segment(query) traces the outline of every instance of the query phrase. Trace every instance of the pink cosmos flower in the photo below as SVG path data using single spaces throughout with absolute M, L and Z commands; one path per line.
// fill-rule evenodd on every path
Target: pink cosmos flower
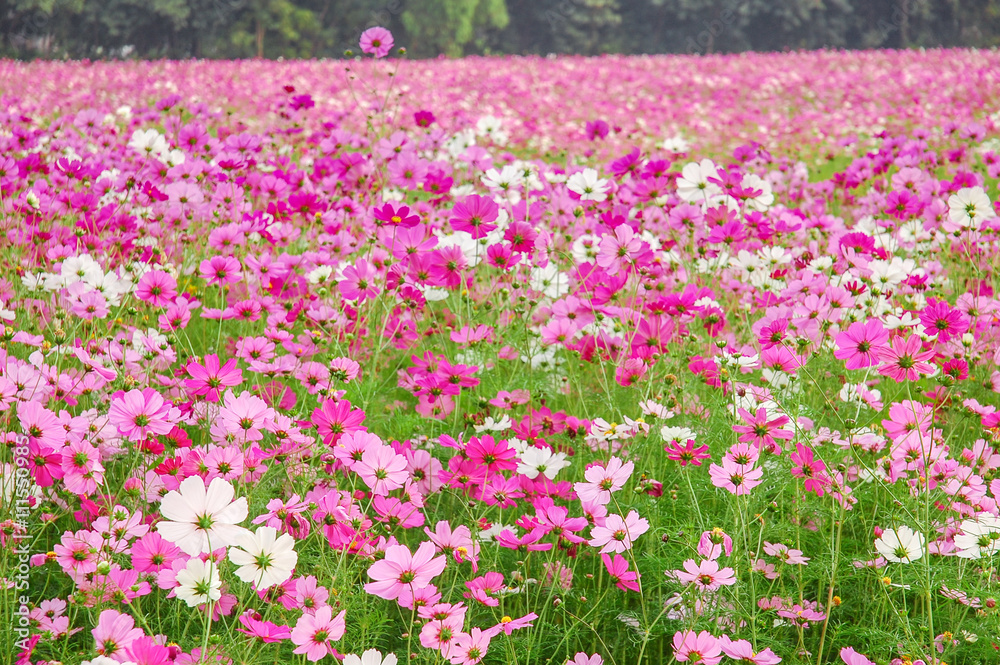
M 132 390 L 120 397 L 112 400 L 108 417 L 110 423 L 116 427 L 121 435 L 133 441 L 142 441 L 151 435 L 163 435 L 169 433 L 180 416 L 180 411 L 168 402 L 153 388 L 146 388 L 142 390 Z
M 839 653 L 840 656 L 845 665 L 876 665 L 873 662 L 863 655 L 858 653 L 851 647 L 843 647 Z
M 327 446 L 335 446 L 344 433 L 365 431 L 363 424 L 365 417 L 365 412 L 359 409 L 354 409 L 349 401 L 345 400 L 336 401 L 332 399 L 327 399 L 312 412 L 312 420 Z
M 577 652 L 573 659 L 568 661 L 566 665 L 603 665 L 603 658 L 598 654 L 594 654 L 589 656 L 584 652 Z
M 376 26 L 368 29 L 363 32 L 360 38 L 359 45 L 363 53 L 374 55 L 377 58 L 381 58 L 386 57 L 394 46 L 394 40 L 390 31 L 380 26 Z
M 199 266 L 200 276 L 205 280 L 208 285 L 217 285 L 222 286 L 240 281 L 242 274 L 242 266 L 237 258 L 230 256 L 215 256 L 210 259 L 206 259 L 201 262 Z
M 796 549 L 791 549 L 781 543 L 771 543 L 764 540 L 763 547 L 765 554 L 779 559 L 790 565 L 804 565 L 811 559 L 803 556 L 803 551 Z
M 757 409 L 756 413 L 752 415 L 745 409 L 739 408 L 738 413 L 747 425 L 733 425 L 733 431 L 741 434 L 739 441 L 747 443 L 752 443 L 760 450 L 770 450 L 774 452 L 779 452 L 781 448 L 776 443 L 775 439 L 790 440 L 794 434 L 781 426 L 790 422 L 787 416 L 781 415 L 769 420 L 767 410 L 763 407 Z
M 603 526 L 594 526 L 591 532 L 592 539 L 588 543 L 594 547 L 601 547 L 600 553 L 621 553 L 631 548 L 634 541 L 649 529 L 649 522 L 645 519 L 640 517 L 635 510 L 629 512 L 625 519 L 616 514 L 608 515 Z
M 596 464 L 586 469 L 585 474 L 586 482 L 578 482 L 573 485 L 580 501 L 605 505 L 611 501 L 611 493 L 621 489 L 630 477 L 634 467 L 632 462 L 623 463 L 619 457 L 612 457 L 605 468 Z
M 676 632 L 673 639 L 674 654 L 677 661 L 683 662 L 690 661 L 699 665 L 717 665 L 722 659 L 722 647 L 718 639 L 705 630 L 699 633 L 689 630 Z
M 452 212 L 453 217 L 449 220 L 454 231 L 467 231 L 475 239 L 483 238 L 498 227 L 493 222 L 498 218 L 499 209 L 496 203 L 488 197 L 473 194 L 468 196 L 462 201 L 456 204 Z
M 340 357 L 330 360 L 329 365 L 331 378 L 345 384 L 349 383 L 358 377 L 361 369 L 360 365 L 352 359 L 345 357 Z
M 413 228 L 419 225 L 420 221 L 419 215 L 411 214 L 411 210 L 407 205 L 397 207 L 392 203 L 387 203 L 379 207 L 375 207 L 372 212 L 374 219 L 378 222 L 382 222 L 390 227 L 397 227 L 401 229 L 406 229 Z
M 699 541 L 697 549 L 698 554 L 708 559 L 718 559 L 724 552 L 726 556 L 732 555 L 733 545 L 732 538 L 720 528 L 716 528 L 703 532 Z
M 814 492 L 819 496 L 823 496 L 825 488 L 833 483 L 826 474 L 826 463 L 815 458 L 813 450 L 809 447 L 801 443 L 796 443 L 796 452 L 790 455 L 790 459 L 795 465 L 791 470 L 791 475 L 804 479 L 804 490 Z
M 877 365 L 880 350 L 888 344 L 889 334 L 880 321 L 873 319 L 865 323 L 859 322 L 852 323 L 848 330 L 837 335 L 835 342 L 838 347 L 834 354 L 836 358 L 844 360 L 846 369 L 861 369 Z
M 426 648 L 440 651 L 443 658 L 449 658 L 456 639 L 461 634 L 461 626 L 447 620 L 434 619 L 424 624 L 420 631 L 420 644 Z
M 878 353 L 879 359 L 882 363 L 877 370 L 879 374 L 887 376 L 897 382 L 910 381 L 917 381 L 923 375 L 933 374 L 934 368 L 929 361 L 933 360 L 936 354 L 933 350 L 923 351 L 922 346 L 922 340 L 916 335 L 911 335 L 906 338 L 894 337 L 889 346 L 881 347 Z
M 492 636 L 496 636 L 501 632 L 509 636 L 516 630 L 533 626 L 533 620 L 539 618 L 537 614 L 532 612 L 513 620 L 510 616 L 503 616 L 498 624 L 484 631 Z
M 96 650 L 98 654 L 114 660 L 119 660 L 125 655 L 125 651 L 135 640 L 144 636 L 143 630 L 135 627 L 134 617 L 121 613 L 116 610 L 110 609 L 100 612 L 97 625 L 91 632 L 96 642 Z
M 495 607 L 499 605 L 499 600 L 493 596 L 497 595 L 504 587 L 504 578 L 502 574 L 495 572 L 488 572 L 484 575 L 473 579 L 464 583 L 470 592 L 462 594 L 465 598 L 476 601 L 484 605 Z
M 776 665 L 781 662 L 781 658 L 768 648 L 759 652 L 755 652 L 751 643 L 746 640 L 733 640 L 726 635 L 722 635 L 719 639 L 719 643 L 723 652 L 727 656 L 732 659 L 739 661 L 748 665 Z
M 228 390 L 223 399 L 223 406 L 218 413 L 222 425 L 229 432 L 236 435 L 236 441 L 242 443 L 252 441 L 260 441 L 263 437 L 263 430 L 274 420 L 275 412 L 263 400 L 247 391 L 243 391 L 238 398 L 232 390 Z
M 637 581 L 640 576 L 638 572 L 629 570 L 629 564 L 627 560 L 619 554 L 615 554 L 613 559 L 606 554 L 602 554 L 601 557 L 612 581 L 622 590 L 639 592 L 640 588 Z
M 341 611 L 336 617 L 332 616 L 332 607 L 324 606 L 312 614 L 305 614 L 299 618 L 295 626 L 291 631 L 290 638 L 293 644 L 297 645 L 293 652 L 297 654 L 304 654 L 308 660 L 315 662 L 320 660 L 326 656 L 337 654 L 331 643 L 340 640 L 346 631 L 345 610 Z
M 614 234 L 605 235 L 601 240 L 596 261 L 597 265 L 605 269 L 609 275 L 616 275 L 621 271 L 627 271 L 635 262 L 643 247 L 644 242 L 638 237 L 630 226 L 625 223 L 615 228 Z
M 95 319 L 104 319 L 110 312 L 105 298 L 102 293 L 94 289 L 90 289 L 78 295 L 76 299 L 72 302 L 70 309 L 71 313 L 83 320 L 89 321 Z M 78 282 L 70 287 L 81 285 L 84 282 Z
M 154 573 L 164 569 L 169 569 L 171 565 L 181 554 L 180 548 L 166 540 L 158 532 L 149 532 L 134 542 L 131 548 L 131 559 L 133 568 L 140 573 Z
M 727 458 L 723 458 L 721 466 L 713 463 L 710 467 L 710 475 L 713 485 L 726 490 L 738 496 L 748 494 L 751 490 L 762 482 L 763 470 L 738 464 Z
M 368 570 L 368 575 L 375 581 L 365 584 L 365 592 L 389 600 L 397 600 L 403 589 L 408 587 L 418 589 L 430 583 L 432 579 L 443 571 L 447 563 L 446 556 L 434 556 L 436 549 L 433 542 L 424 541 L 413 555 L 405 545 L 393 545 L 386 548 L 384 559 L 373 564 Z
M 133 662 L 137 665 L 165 665 L 171 661 L 172 648 L 157 643 L 156 638 L 147 636 L 142 636 L 131 643 L 126 649 L 123 660 Z
M 92 531 L 82 530 L 75 533 L 67 531 L 62 536 L 60 542 L 53 547 L 57 562 L 64 571 L 72 577 L 80 578 L 97 570 L 98 552 L 103 548 L 103 539 Z
M 674 574 L 678 580 L 686 584 L 692 584 L 695 588 L 705 591 L 714 591 L 724 586 L 734 585 L 736 581 L 734 569 L 728 567 L 720 569 L 718 561 L 709 559 L 703 560 L 697 565 L 693 559 L 687 559 L 683 565 L 685 570 L 675 570 Z
M 451 649 L 449 659 L 452 665 L 476 665 L 482 661 L 487 651 L 492 636 L 478 628 L 472 628 L 469 634 L 462 633 L 457 636 Z
M 176 288 L 177 284 L 175 279 L 167 272 L 160 270 L 151 270 L 143 275 L 140 279 L 135 290 L 136 297 L 154 307 L 162 307 L 170 304 L 177 294 Z
M 379 275 L 377 268 L 363 258 L 358 258 L 353 265 L 349 265 L 343 269 L 343 279 L 338 282 L 338 288 L 342 296 L 347 300 L 356 301 L 360 303 L 376 297 L 381 291 L 376 284 L 376 279 Z
M 80 496 L 85 496 L 95 492 L 99 483 L 103 482 L 104 467 L 99 461 L 101 456 L 99 450 L 84 439 L 67 443 L 62 449 L 62 459 L 61 468 L 63 476 L 63 482 L 67 490 Z
M 220 367 L 218 355 L 212 354 L 204 357 L 204 364 L 190 362 L 186 368 L 190 378 L 184 382 L 190 394 L 194 396 L 204 396 L 209 402 L 218 402 L 221 390 L 230 387 L 236 386 L 242 383 L 242 370 L 237 367 L 237 362 L 235 358 L 231 358 Z
M 680 462 L 681 466 L 685 466 L 689 464 L 696 466 L 700 466 L 703 460 L 711 457 L 708 452 L 709 448 L 707 445 L 696 446 L 694 440 L 688 439 L 683 448 L 677 440 L 672 440 L 663 447 L 669 459 Z
M 942 342 L 947 342 L 954 337 L 959 337 L 969 328 L 970 322 L 968 317 L 960 310 L 952 307 L 945 301 L 928 298 L 928 304 L 920 313 L 920 321 L 928 335 L 937 335 L 937 339 Z
M 238 632 L 245 634 L 260 641 L 262 643 L 278 643 L 291 638 L 291 630 L 286 626 L 278 625 L 271 622 L 261 620 L 260 615 L 254 615 L 251 610 L 239 617 L 239 621 L 243 628 L 237 628 Z
M 17 412 L 22 432 L 26 434 L 32 443 L 43 444 L 58 449 L 66 442 L 66 433 L 61 424 L 57 415 L 47 408 L 39 401 L 31 400 L 17 403 Z
M 402 487 L 408 476 L 406 459 L 388 446 L 379 444 L 367 446 L 359 462 L 355 463 L 352 470 L 357 473 L 374 494 L 385 496 L 392 490 Z

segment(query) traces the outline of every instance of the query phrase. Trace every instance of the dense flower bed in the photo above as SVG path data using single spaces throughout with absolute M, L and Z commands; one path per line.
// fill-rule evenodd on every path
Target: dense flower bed
M 392 55 L 391 34 L 374 32 L 361 45 L 375 59 L 339 62 L 0 63 L 0 423 L 3 433 L 0 504 L 1 651 L 24 663 L 365 663 L 756 663 L 995 663 L 999 659 L 1000 323 L 997 182 L 1000 172 L 1000 53 L 965 51 L 791 54 L 701 58 L 478 59 L 405 62 Z

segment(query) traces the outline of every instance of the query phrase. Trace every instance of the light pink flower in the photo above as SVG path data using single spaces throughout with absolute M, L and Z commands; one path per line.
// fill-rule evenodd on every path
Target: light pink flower
M 586 482 L 575 483 L 574 487 L 581 501 L 606 505 L 611 501 L 611 493 L 622 488 L 632 473 L 634 466 L 632 462 L 623 463 L 619 457 L 612 457 L 606 467 L 595 465 L 588 468 L 585 472 Z
M 693 630 L 675 632 L 673 640 L 673 647 L 676 660 L 682 662 L 690 661 L 699 665 L 717 665 L 722 659 L 722 648 L 718 639 L 706 631 L 702 631 L 696 634 Z
M 389 491 L 402 487 L 408 477 L 406 458 L 396 453 L 391 447 L 381 444 L 367 446 L 362 455 L 360 461 L 354 464 L 353 471 L 358 474 L 375 495 L 387 496 Z
M 299 618 L 290 635 L 291 640 L 296 646 L 293 653 L 305 655 L 307 659 L 314 662 L 320 660 L 326 656 L 336 654 L 331 642 L 340 640 L 344 635 L 346 628 L 345 614 L 347 610 L 342 610 L 336 617 L 332 617 L 332 608 L 327 605 L 318 609 L 315 614 L 305 614 Z
M 594 526 L 591 532 L 591 539 L 588 543 L 594 547 L 601 547 L 600 553 L 621 553 L 631 548 L 634 541 L 649 529 L 649 522 L 645 519 L 640 517 L 636 511 L 630 511 L 625 519 L 615 514 L 608 515 L 603 526 Z
M 706 591 L 714 591 L 724 586 L 734 585 L 736 581 L 734 570 L 729 567 L 720 569 L 718 562 L 709 558 L 696 565 L 694 559 L 687 559 L 683 564 L 684 570 L 673 571 L 678 580 L 686 584 L 693 584 L 696 588 Z
M 405 588 L 419 589 L 427 585 L 444 570 L 447 560 L 445 556 L 434 556 L 436 549 L 433 542 L 425 541 L 420 545 L 415 554 L 411 554 L 410 550 L 404 545 L 393 545 L 386 548 L 384 559 L 373 564 L 367 571 L 373 582 L 365 584 L 365 592 L 389 600 L 396 600 Z
M 374 55 L 377 58 L 381 58 L 386 57 L 394 46 L 394 39 L 390 31 L 380 26 L 376 26 L 368 29 L 363 32 L 360 38 L 359 45 L 363 53 Z

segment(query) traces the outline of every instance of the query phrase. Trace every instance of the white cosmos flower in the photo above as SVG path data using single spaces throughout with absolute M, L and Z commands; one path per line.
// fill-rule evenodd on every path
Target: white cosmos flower
M 287 533 L 278 536 L 276 528 L 264 526 L 257 529 L 255 534 L 246 533 L 240 540 L 238 547 L 229 550 L 229 559 L 239 567 L 235 575 L 245 582 L 254 584 L 257 589 L 265 589 L 284 582 L 289 578 L 297 562 L 297 554 L 294 549 L 295 539 Z
M 167 521 L 157 524 L 157 531 L 166 539 L 175 544 L 188 555 L 193 556 L 211 552 L 213 548 L 234 545 L 247 530 L 237 525 L 248 517 L 247 499 L 243 497 L 233 501 L 234 490 L 231 484 L 221 478 L 214 478 L 207 489 L 203 479 L 197 476 L 189 476 L 181 484 L 178 490 L 168 492 L 161 501 L 161 513 Z
M 719 175 L 716 165 L 710 159 L 705 159 L 698 163 L 689 163 L 683 169 L 680 177 L 677 182 L 679 198 L 687 202 L 695 202 L 702 203 L 721 193 L 721 189 L 716 184 L 707 182 L 709 177 L 715 178 Z
M 153 154 L 154 156 L 158 157 L 168 151 L 169 147 L 163 135 L 153 128 L 148 130 L 136 130 L 129 141 L 128 146 L 141 153 Z
M 512 422 L 509 416 L 505 414 L 499 421 L 496 420 L 491 416 L 486 417 L 482 425 L 475 425 L 474 430 L 478 433 L 490 431 L 491 432 L 500 432 L 508 430 L 512 426 Z
M 949 219 L 958 226 L 967 228 L 976 229 L 980 227 L 982 220 L 993 217 L 993 209 L 989 198 L 980 186 L 969 188 L 963 188 L 949 198 Z
M 368 649 L 360 656 L 353 654 L 347 654 L 342 661 L 343 665 L 396 665 L 398 660 L 395 654 L 388 654 L 383 658 L 381 651 L 373 649 Z
M 567 180 L 567 188 L 571 191 L 579 195 L 581 201 L 591 201 L 600 202 L 606 200 L 608 191 L 610 187 L 607 180 L 599 178 L 596 170 L 591 168 L 587 168 L 580 172 L 574 174 Z
M 690 429 L 685 427 L 667 426 L 663 426 L 660 431 L 662 440 L 667 442 L 674 441 L 679 441 L 696 440 L 697 433 Z
M 923 535 L 914 531 L 907 526 L 902 526 L 896 529 L 890 529 L 883 532 L 882 536 L 875 541 L 876 550 L 889 561 L 899 563 L 908 563 L 921 559 L 924 553 L 925 540 Z
M 661 149 L 674 153 L 684 153 L 689 151 L 690 147 L 689 143 L 679 134 L 666 139 L 661 144 Z
M 1000 552 L 1000 518 L 987 514 L 979 516 L 976 520 L 966 520 L 962 522 L 960 528 L 961 532 L 955 535 L 954 540 L 957 550 L 957 556 L 962 558 L 975 559 L 992 556 Z
M 513 165 L 505 165 L 502 170 L 490 169 L 483 175 L 481 179 L 484 185 L 491 189 L 497 189 L 506 191 L 510 189 L 521 185 L 523 180 L 523 173 Z
M 765 211 L 774 203 L 774 196 L 772 190 L 771 183 L 754 174 L 744 174 L 741 183 L 742 188 L 757 190 L 762 192 L 754 197 L 747 200 L 747 207 L 752 210 Z
M 517 472 L 533 480 L 540 474 L 545 475 L 548 479 L 553 480 L 559 471 L 569 465 L 565 454 L 555 452 L 548 448 L 540 448 L 532 446 L 521 454 L 517 468 Z
M 177 573 L 176 580 L 179 585 L 175 590 L 175 595 L 192 608 L 202 604 L 215 601 L 221 599 L 221 580 L 218 573 L 218 564 L 213 561 L 206 562 L 196 556 L 188 561 L 186 568 Z

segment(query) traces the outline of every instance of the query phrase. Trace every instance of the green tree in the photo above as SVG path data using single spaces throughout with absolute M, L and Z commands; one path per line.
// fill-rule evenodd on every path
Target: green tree
M 432 56 L 442 54 L 458 57 L 464 53 L 467 45 L 473 44 L 478 35 L 480 41 L 485 40 L 485 34 L 494 30 L 501 30 L 509 24 L 509 18 L 504 0 L 410 0 L 401 16 L 409 41 L 409 50 L 417 56 Z
M 546 11 L 546 18 L 550 25 L 553 35 L 553 45 L 557 52 L 593 55 L 615 49 L 610 48 L 616 28 L 622 23 L 618 0 L 562 0 Z

